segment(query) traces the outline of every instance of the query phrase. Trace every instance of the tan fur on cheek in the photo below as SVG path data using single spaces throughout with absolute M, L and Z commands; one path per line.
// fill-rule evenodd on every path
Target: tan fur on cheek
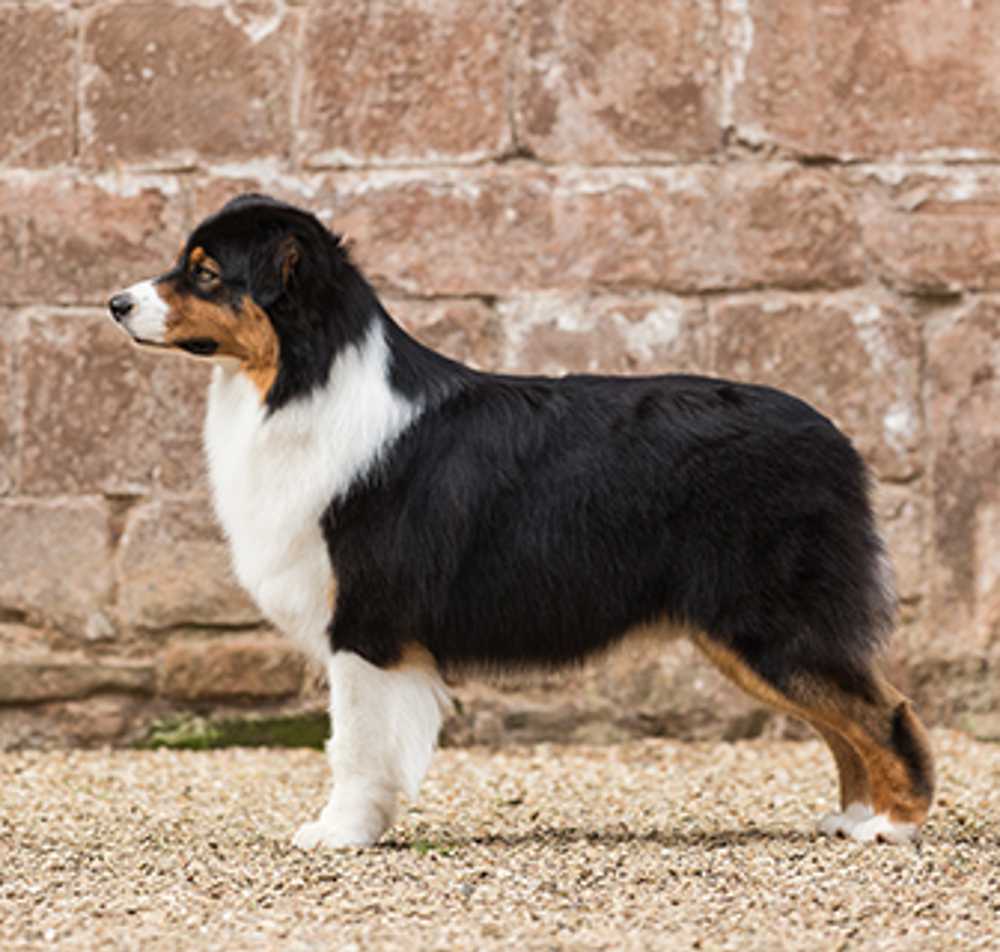
M 167 343 L 175 344 L 185 340 L 200 338 L 210 339 L 218 342 L 221 353 L 224 341 L 232 334 L 227 327 L 232 321 L 232 315 L 213 303 L 196 298 L 179 291 L 171 284 L 163 284 L 159 290 L 160 296 L 168 308 L 167 327 Z
M 161 289 L 160 294 L 169 309 L 166 343 L 176 345 L 185 340 L 202 338 L 215 341 L 218 346 L 214 356 L 236 358 L 240 363 L 240 370 L 250 379 L 261 395 L 261 400 L 265 399 L 276 379 L 279 365 L 279 343 L 268 315 L 248 297 L 244 297 L 236 311 L 180 292 L 169 286 Z
M 249 298 L 245 298 L 236 321 L 235 338 L 242 352 L 243 371 L 259 391 L 263 400 L 271 390 L 277 376 L 279 363 L 279 343 L 268 315 Z

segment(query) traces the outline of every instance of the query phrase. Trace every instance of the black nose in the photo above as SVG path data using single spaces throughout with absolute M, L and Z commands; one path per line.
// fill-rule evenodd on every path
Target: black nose
M 109 300 L 108 305 L 111 312 L 116 321 L 121 322 L 130 312 L 133 308 L 134 304 L 130 296 L 126 293 L 118 293 Z

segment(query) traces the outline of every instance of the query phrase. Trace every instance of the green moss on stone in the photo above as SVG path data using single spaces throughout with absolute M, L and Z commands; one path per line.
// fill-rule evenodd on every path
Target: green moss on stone
M 233 716 L 203 717 L 191 714 L 184 714 L 177 717 L 155 721 L 136 745 L 146 749 L 166 748 L 173 749 L 203 750 L 237 746 L 257 747 L 264 746 L 322 748 L 329 734 L 329 718 L 324 714 L 308 714 L 264 716 Z

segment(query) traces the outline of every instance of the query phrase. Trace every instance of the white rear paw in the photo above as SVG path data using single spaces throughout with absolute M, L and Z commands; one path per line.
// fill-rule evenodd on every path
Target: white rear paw
M 861 843 L 880 842 L 895 844 L 911 842 L 919 833 L 919 825 L 914 823 L 893 823 L 886 814 L 875 814 L 872 807 L 861 803 L 854 803 L 849 806 L 845 812 L 828 814 L 819 823 L 818 832 L 823 835 L 849 838 Z
M 919 825 L 915 823 L 893 823 L 887 815 L 880 814 L 858 825 L 851 834 L 854 839 L 859 842 L 880 842 L 892 844 L 903 844 L 911 842 L 915 839 L 919 831 Z
M 854 836 L 854 831 L 861 825 L 875 816 L 872 806 L 856 802 L 849 805 L 844 813 L 831 813 L 822 818 L 818 826 L 818 832 L 823 835 L 849 838 Z

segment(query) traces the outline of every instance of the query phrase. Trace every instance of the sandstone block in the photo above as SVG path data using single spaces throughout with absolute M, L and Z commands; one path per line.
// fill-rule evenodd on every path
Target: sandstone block
M 109 516 L 104 502 L 93 498 L 42 500 L 20 499 L 0 499 L 0 613 L 35 624 L 48 624 L 76 637 L 103 636 L 110 628 L 110 603 L 113 591 L 111 564 Z
M 26 180 L 0 179 L 0 304 L 47 304 L 104 303 L 114 293 L 138 280 L 161 274 L 175 258 L 185 236 L 182 205 L 171 182 L 161 179 L 106 179 L 100 183 L 75 176 L 56 176 Z
M 186 492 L 202 484 L 203 470 L 200 434 L 208 376 L 206 367 L 185 357 L 140 351 L 104 313 L 84 311 L 34 312 L 25 315 L 18 341 L 17 405 L 20 421 L 20 474 L 22 491 L 34 494 L 81 493 L 142 494 L 154 487 Z
M 297 694 L 302 686 L 305 668 L 304 660 L 289 642 L 275 638 L 227 638 L 209 641 L 187 641 L 174 643 L 166 653 L 165 694 L 171 698 L 179 701 L 271 699 Z
M 737 280 L 733 286 L 739 288 L 764 286 L 795 289 L 848 287 L 860 283 L 864 276 L 861 234 L 850 194 L 835 178 L 820 170 L 777 164 L 758 168 L 731 167 L 722 173 L 718 186 L 726 201 L 727 233 L 736 262 Z
M 659 0 L 625 0 L 614 5 L 598 0 L 525 0 L 517 5 L 518 69 L 515 75 L 515 107 L 520 142 L 545 161 L 592 164 L 689 159 L 714 153 L 722 145 L 718 109 L 719 37 L 715 6 L 701 3 L 664 3 Z
M 326 209 L 325 223 L 351 240 L 356 258 L 372 279 L 408 294 L 432 296 L 498 293 L 517 287 L 545 285 L 558 253 L 551 208 L 553 177 L 525 168 L 512 172 L 502 170 L 375 173 L 371 175 L 339 175 L 329 180 L 315 202 Z
M 946 0 L 905 0 L 895 3 L 833 3 L 798 0 L 776 4 L 767 0 L 727 4 L 725 26 L 729 55 L 726 68 L 728 104 L 738 136 L 753 142 L 774 142 L 798 153 L 846 158 L 890 156 L 996 156 L 1000 151 L 1000 86 L 993 80 L 1000 66 L 1000 22 L 991 3 L 954 4 Z
M 506 112 L 507 78 L 511 68 L 504 2 L 496 0 L 469 3 L 458 0 L 437 0 L 432 5 L 416 0 L 365 6 L 341 0 L 311 8 L 303 46 L 304 71 L 300 146 L 308 166 L 454 161 L 480 161 L 508 152 L 511 141 Z
M 883 277 L 906 293 L 941 294 L 1000 289 L 1000 177 L 991 169 L 979 171 L 945 169 L 911 174 L 889 187 L 874 173 L 867 184 L 873 185 L 862 217 L 864 242 Z
M 766 730 L 779 734 L 788 729 L 782 720 L 742 694 L 700 657 L 689 642 L 664 645 L 627 643 L 607 656 L 574 670 L 544 675 L 528 673 L 484 682 L 469 680 L 454 687 L 461 707 L 447 719 L 444 730 L 448 742 L 455 744 L 484 743 L 492 745 L 548 742 L 571 743 L 613 743 L 646 736 L 659 736 L 698 740 L 724 736 L 733 740 L 760 735 Z
M 74 146 L 74 104 L 75 100 L 74 41 L 67 12 L 38 6 L 20 5 L 0 10 L 0 99 L 4 106 L 0 114 L 0 163 L 11 166 L 42 167 L 72 161 Z
M 28 654 L 32 655 L 48 649 L 53 641 L 60 640 L 64 637 L 53 631 L 30 626 L 13 620 L 0 623 L 0 657 Z M 16 618 L 17 612 L 8 612 Z
M 5 706 L 0 704 L 0 750 L 17 750 L 32 749 L 64 751 L 68 748 L 90 748 L 133 743 L 152 715 L 150 699 L 139 693 L 99 693 L 76 700 L 43 702 Z
M 98 693 L 122 693 L 152 695 L 156 691 L 157 673 L 154 663 L 141 661 L 99 660 L 68 653 L 47 654 L 6 657 L 0 660 L 0 704 L 32 703 L 83 698 Z
M 472 299 L 448 299 L 426 300 L 386 297 L 384 303 L 396 320 L 425 345 L 458 361 L 485 370 L 494 370 L 498 367 L 500 328 L 495 310 L 484 302 Z
M 147 166 L 184 168 L 208 161 L 237 161 L 268 156 L 287 157 L 291 147 L 291 113 L 296 13 L 276 0 L 258 4 L 227 5 L 225 9 L 160 2 L 98 6 L 85 21 L 83 32 L 83 62 L 81 142 L 83 158 L 96 164 L 139 163 Z
M 376 176 L 337 176 L 315 201 L 328 211 L 328 223 L 354 241 L 359 260 L 374 277 L 407 293 L 428 295 L 503 294 L 512 290 L 573 289 L 597 286 L 691 292 L 755 287 L 767 284 L 790 288 L 850 286 L 863 275 L 860 238 L 850 201 L 843 187 L 821 171 L 783 166 L 755 169 L 700 166 L 658 170 L 574 169 L 540 172 L 533 168 L 505 166 L 499 169 L 447 173 L 388 173 Z
M 229 550 L 217 526 L 209 500 L 202 495 L 177 498 L 155 499 L 139 506 L 129 514 L 116 557 L 119 613 L 123 626 L 157 630 L 180 626 L 252 625 L 262 621 L 260 613 L 236 581 L 230 566 Z
M 663 294 L 619 295 L 562 294 L 555 292 L 514 294 L 498 303 L 502 371 L 560 375 L 569 372 L 637 374 L 707 371 L 709 344 L 704 308 L 699 302 Z
M 931 446 L 932 507 L 931 644 L 941 654 L 962 650 L 983 654 L 1000 633 L 1000 411 L 1000 300 L 988 298 L 957 309 L 931 324 L 927 345 L 928 423 Z
M 851 437 L 881 479 L 906 480 L 920 472 L 923 429 L 920 388 L 920 334 L 915 322 L 893 303 L 880 297 L 852 293 L 844 295 L 772 295 L 729 298 L 709 305 L 715 369 L 719 375 L 774 386 L 794 393 L 830 417 Z
M 718 169 L 708 166 L 640 173 L 600 172 L 565 173 L 559 182 L 555 207 L 562 269 L 584 283 L 693 292 L 766 286 L 789 288 L 838 288 L 858 283 L 863 275 L 860 233 L 847 191 L 825 173 L 778 164 L 772 167 Z
M 875 491 L 875 506 L 877 518 L 890 555 L 895 573 L 897 590 L 901 604 L 898 621 L 905 625 L 917 610 L 923 611 L 926 607 L 928 554 L 927 550 L 926 529 L 929 516 L 929 507 L 924 485 L 881 483 Z
M 7 334 L 6 317 L 0 311 L 0 496 L 10 491 L 12 484 L 12 459 L 14 451 L 13 437 L 14 431 L 13 373 L 13 357 Z

